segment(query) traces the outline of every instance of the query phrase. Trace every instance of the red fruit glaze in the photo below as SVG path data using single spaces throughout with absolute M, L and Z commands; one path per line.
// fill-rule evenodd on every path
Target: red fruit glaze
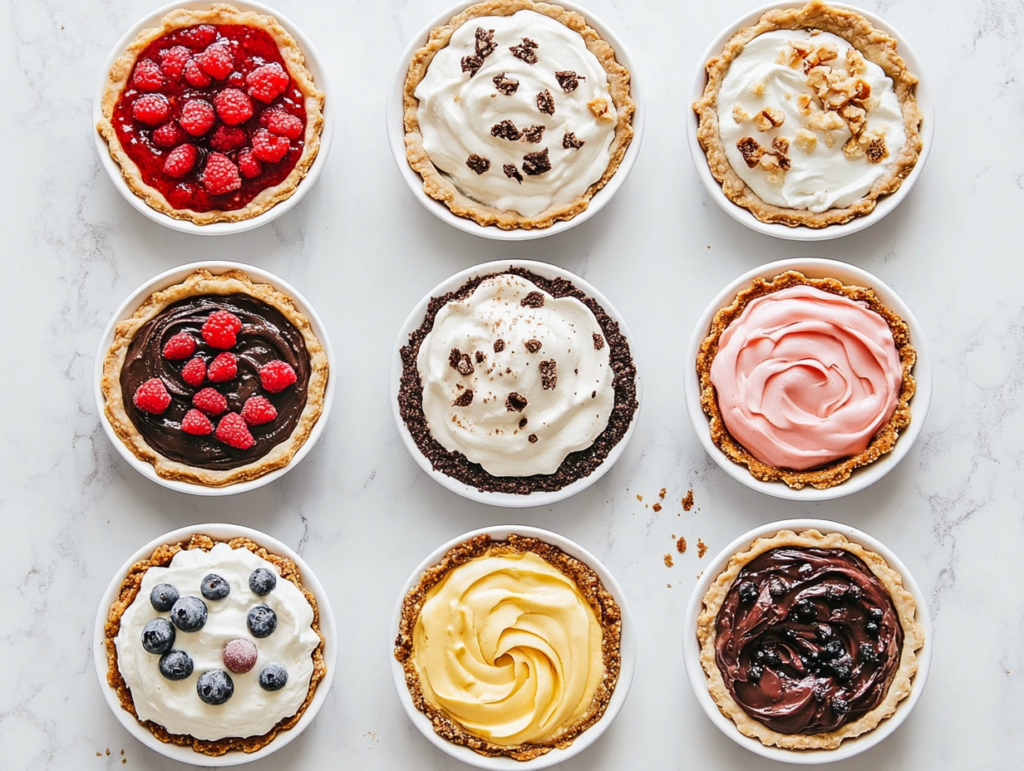
M 182 430 L 190 435 L 205 436 L 210 434 L 214 431 L 214 426 L 207 416 L 198 410 L 192 409 L 187 412 L 182 421 Z
M 215 357 L 208 367 L 207 375 L 209 380 L 215 383 L 226 382 L 235 378 L 237 374 L 237 359 L 235 355 L 229 352 L 222 352 Z
M 215 416 L 227 411 L 227 402 L 225 397 L 213 388 L 208 387 L 202 389 L 193 396 L 192 403 L 199 410 L 209 415 Z
M 133 402 L 140 410 L 153 414 L 162 414 L 170 404 L 171 398 L 160 378 L 152 378 L 138 386 L 133 397 Z
M 190 357 L 194 353 L 196 346 L 195 339 L 187 333 L 178 333 L 169 338 L 165 344 L 163 350 L 163 357 L 170 360 L 183 360 Z
M 206 365 L 202 358 L 196 357 L 189 361 L 182 370 L 181 374 L 186 383 L 194 387 L 200 386 L 206 380 Z
M 248 136 L 245 131 L 235 126 L 230 126 L 222 124 L 217 126 L 213 133 L 209 139 L 209 144 L 212 149 L 222 153 L 227 153 L 245 146 L 249 141 Z
M 237 413 L 232 412 L 224 416 L 218 424 L 215 435 L 217 439 L 226 444 L 237 449 L 246 450 L 253 446 L 255 442 L 243 418 Z
M 259 371 L 262 384 L 265 390 L 273 394 L 279 393 L 296 382 L 297 377 L 293 368 L 285 362 L 278 360 L 274 360 L 263 366 Z

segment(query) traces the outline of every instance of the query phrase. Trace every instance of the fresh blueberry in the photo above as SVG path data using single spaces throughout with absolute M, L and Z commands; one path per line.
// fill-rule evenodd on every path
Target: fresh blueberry
M 783 580 L 775 578 L 769 583 L 769 593 L 774 598 L 779 598 L 785 595 L 788 589 L 786 584 Z
M 754 656 L 754 660 L 756 663 L 763 664 L 765 660 L 766 653 L 764 649 L 760 649 L 755 652 Z
M 775 649 L 765 650 L 764 660 L 764 664 L 777 669 L 783 663 L 780 655 Z
M 260 596 L 265 596 L 275 589 L 277 581 L 276 575 L 270 570 L 264 567 L 260 567 L 253 571 L 249 579 L 249 588 L 256 594 Z
M 830 666 L 834 679 L 841 683 L 848 682 L 852 676 L 853 662 L 849 656 L 845 655 L 840 658 L 832 662 Z
M 804 621 L 815 618 L 817 614 L 817 610 L 813 602 L 809 598 L 804 598 L 799 601 L 796 606 L 796 610 L 799 617 Z
M 829 658 L 839 658 L 845 655 L 846 652 L 842 644 L 839 640 L 831 640 L 825 647 L 825 652 L 827 652 Z
M 867 642 L 865 642 L 860 644 L 858 650 L 860 659 L 868 663 L 877 663 L 879 660 L 879 655 L 872 644 Z
M 784 638 L 790 641 L 796 641 L 798 638 L 798 633 L 794 628 L 786 627 L 783 631 Z
M 230 586 L 224 578 L 216 574 L 211 573 L 204 578 L 201 585 L 201 592 L 204 598 L 211 600 L 221 600 L 228 596 L 230 592 Z
M 284 687 L 288 679 L 288 672 L 283 666 L 275 662 L 271 662 L 266 665 L 259 674 L 259 683 L 262 688 L 267 691 L 277 691 Z
M 829 642 L 833 636 L 833 632 L 831 628 L 824 624 L 815 624 L 815 635 L 818 640 L 823 643 Z
M 250 609 L 247 615 L 247 625 L 250 632 L 255 638 L 266 638 L 276 630 L 277 624 L 277 618 L 275 613 L 272 609 L 265 605 L 257 605 Z
M 869 619 L 876 622 L 880 622 L 882 619 L 884 614 L 882 609 L 877 607 L 873 607 L 868 609 L 868 615 Z
M 233 695 L 234 687 L 231 677 L 224 670 L 216 669 L 202 673 L 197 682 L 197 693 L 202 701 L 211 705 L 219 705 L 224 703 Z
M 190 656 L 182 650 L 171 650 L 163 655 L 159 662 L 159 669 L 161 674 L 168 680 L 182 680 L 188 677 L 192 674 L 194 665 Z
M 861 589 L 858 585 L 855 584 L 850 586 L 846 594 L 847 599 L 853 602 L 858 602 L 861 600 L 863 593 Z
M 748 678 L 751 682 L 758 682 L 761 678 L 763 676 L 764 670 L 762 666 L 758 664 L 754 664 L 749 667 L 747 674 Z
M 845 586 L 838 584 L 830 583 L 827 586 L 825 595 L 828 601 L 835 604 L 842 602 L 847 592 L 847 590 Z
M 820 683 L 813 688 L 813 697 L 817 702 L 822 703 L 827 699 L 828 691 L 827 687 L 823 684 Z
M 834 695 L 831 702 L 831 707 L 833 712 L 839 716 L 849 714 L 850 708 L 849 702 L 844 699 Z
M 206 604 L 199 597 L 185 596 L 175 602 L 170 611 L 170 617 L 173 624 L 183 632 L 196 632 L 205 625 L 208 613 Z
M 880 628 L 878 624 L 874 622 L 868 622 L 864 627 L 865 632 L 870 636 L 874 638 L 878 637 L 880 632 Z
M 172 584 L 162 583 L 153 588 L 150 597 L 151 603 L 154 609 L 159 612 L 166 612 L 170 610 L 179 597 L 179 592 Z
M 149 621 L 144 627 L 142 634 L 142 645 L 147 652 L 154 654 L 164 654 L 172 648 L 176 636 L 175 629 L 167 619 L 161 617 Z

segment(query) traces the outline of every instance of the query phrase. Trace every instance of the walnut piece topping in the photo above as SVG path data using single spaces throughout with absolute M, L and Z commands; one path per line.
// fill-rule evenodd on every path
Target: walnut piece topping
M 605 345 L 605 341 L 603 336 L 597 333 L 593 333 L 592 337 L 595 350 L 599 350 L 603 349 Z
M 529 353 L 537 353 L 541 349 L 542 345 L 541 341 L 534 339 L 526 340 L 524 344 Z
M 511 120 L 504 120 L 492 126 L 490 132 L 493 137 L 504 139 L 510 141 L 516 141 L 520 139 L 522 134 Z
M 491 165 L 489 159 L 480 156 L 476 154 L 471 154 L 466 161 L 466 165 L 477 174 L 480 175 L 488 171 Z
M 499 92 L 505 95 L 510 96 L 515 94 L 519 86 L 519 81 L 506 77 L 506 73 L 502 72 L 493 78 L 494 85 Z
M 749 168 L 755 168 L 758 164 L 765 151 L 763 147 L 752 137 L 743 137 L 737 143 L 737 148 Z
M 535 64 L 539 60 L 535 50 L 539 47 L 536 42 L 528 38 L 524 37 L 521 44 L 516 46 L 510 47 L 510 50 L 515 57 L 531 65 Z
M 551 390 L 555 388 L 557 383 L 557 368 L 555 360 L 547 360 L 540 362 L 539 367 L 543 390 Z
M 741 123 L 750 119 L 750 115 L 746 111 L 741 105 L 737 104 L 733 106 L 732 117 L 736 123 Z
M 543 134 L 545 130 L 545 126 L 541 125 L 532 125 L 522 130 L 522 141 L 530 143 L 538 143 L 542 140 Z
M 484 60 L 496 50 L 496 44 L 494 40 L 494 30 L 487 30 L 477 27 L 475 35 L 475 54 L 463 57 L 461 60 L 461 67 L 463 72 L 469 72 L 471 79 L 483 64 Z
M 784 156 L 788 154 L 790 145 L 789 140 L 783 137 L 776 137 L 772 143 L 772 148 L 782 155 Z
M 449 360 L 449 365 L 458 371 L 460 375 L 467 376 L 474 372 L 474 367 L 468 354 L 464 354 L 457 348 L 453 348 L 450 353 Z
M 523 178 L 517 167 L 513 164 L 503 164 L 503 170 L 506 176 L 511 179 L 516 179 L 519 184 L 522 184 Z
M 786 116 L 779 110 L 770 107 L 766 107 L 753 119 L 759 131 L 765 132 L 783 125 Z
M 505 404 L 507 411 L 512 412 L 522 412 L 528 404 L 527 399 L 521 395 L 515 392 L 511 392 L 507 398 Z
M 585 143 L 583 140 L 579 140 L 573 132 L 566 132 L 563 138 L 562 145 L 564 149 L 580 149 Z
M 524 155 L 523 160 L 522 169 L 525 174 L 532 176 L 540 175 L 552 169 L 547 148 L 543 149 L 545 150 Z
M 855 49 L 851 48 L 846 53 L 847 68 L 852 74 L 861 75 L 867 73 L 867 64 L 863 55 Z
M 805 94 L 798 95 L 797 103 L 799 109 L 802 114 L 809 115 L 811 111 L 811 106 L 812 102 L 811 97 Z
M 752 85 L 749 90 L 752 95 L 759 97 L 763 97 L 765 88 L 765 83 L 762 81 Z
M 495 353 L 499 353 L 504 350 L 505 346 L 504 340 L 499 338 L 494 341 L 493 348 Z
M 474 395 L 473 389 L 466 389 L 452 402 L 452 406 L 459 407 L 467 407 L 472 403 Z
M 805 57 L 805 67 L 812 68 L 817 66 L 822 63 L 834 60 L 838 58 L 838 50 L 835 44 L 827 43 L 817 47 Z
M 532 291 L 523 298 L 519 304 L 523 307 L 527 307 L 538 308 L 543 307 L 545 298 L 541 292 L 537 291 Z
M 600 121 L 615 121 L 615 114 L 610 110 L 608 102 L 603 98 L 599 97 L 590 101 L 587 106 L 593 115 Z
M 546 89 L 536 95 L 536 102 L 539 112 L 549 115 L 553 115 L 555 111 L 555 105 L 553 97 L 548 89 Z
M 798 129 L 794 140 L 794 144 L 807 153 L 811 153 L 817 145 L 817 138 L 816 134 L 805 129 Z
M 554 74 L 560 86 L 566 93 L 570 93 L 578 88 L 579 84 L 578 80 L 585 80 L 586 78 L 582 76 L 578 76 L 574 71 L 556 71 Z

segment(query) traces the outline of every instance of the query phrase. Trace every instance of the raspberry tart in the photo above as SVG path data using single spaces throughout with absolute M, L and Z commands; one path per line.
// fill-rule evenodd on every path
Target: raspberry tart
M 317 88 L 296 40 L 271 16 L 241 11 L 229 5 L 215 4 L 206 10 L 176 9 L 163 18 L 159 26 L 142 30 L 109 72 L 101 101 L 102 118 L 96 125 L 129 188 L 154 209 L 176 219 L 189 220 L 197 225 L 253 219 L 294 194 L 319 153 L 325 95 Z
M 151 464 L 158 477 L 215 488 L 253 480 L 288 464 L 306 442 L 323 411 L 329 371 L 327 354 L 306 316 L 299 312 L 290 298 L 269 284 L 253 282 L 242 270 L 231 270 L 218 275 L 200 268 L 180 282 L 151 295 L 129 317 L 115 325 L 113 341 L 104 358 L 101 384 L 105 414 L 116 435 L 136 457 Z

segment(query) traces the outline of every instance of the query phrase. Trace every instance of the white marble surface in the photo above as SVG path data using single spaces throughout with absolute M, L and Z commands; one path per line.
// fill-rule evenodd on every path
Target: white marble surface
M 300 205 L 269 227 L 215 240 L 172 233 L 132 211 L 101 170 L 90 131 L 90 103 L 109 49 L 126 28 L 155 6 L 145 0 L 6 2 L 0 5 L 0 58 L 4 81 L 0 124 L 6 313 L 0 491 L 6 545 L 0 565 L 0 766 L 6 769 L 178 768 L 178 764 L 147 751 L 121 728 L 102 702 L 88 647 L 99 596 L 124 558 L 152 537 L 192 522 L 229 521 L 261 529 L 298 548 L 326 586 L 341 628 L 339 671 L 329 702 L 304 737 L 252 768 L 458 769 L 414 731 L 401 710 L 388 670 L 388 624 L 398 590 L 419 560 L 444 540 L 481 525 L 510 521 L 558 530 L 599 555 L 622 583 L 639 623 L 639 663 L 631 696 L 609 733 L 565 769 L 766 769 L 774 766 L 733 745 L 701 713 L 686 682 L 680 652 L 684 608 L 702 563 L 693 547 L 669 569 L 662 563 L 675 533 L 717 549 L 756 524 L 794 516 L 828 517 L 863 528 L 899 553 L 929 597 L 935 628 L 932 676 L 916 712 L 890 740 L 840 767 L 848 769 L 999 769 L 1024 767 L 1024 599 L 1018 561 L 1024 537 L 1024 319 L 1019 231 L 1024 193 L 1024 7 L 1019 0 L 868 1 L 914 44 L 938 103 L 934 153 L 917 187 L 893 215 L 868 231 L 815 247 L 773 240 L 742 229 L 709 201 L 697 180 L 682 138 L 691 72 L 708 39 L 754 4 L 748 1 L 590 0 L 589 5 L 629 45 L 646 86 L 649 111 L 644 146 L 630 180 L 601 214 L 565 235 L 520 245 L 495 243 L 456 232 L 423 210 L 399 178 L 384 139 L 384 98 L 401 49 L 448 0 L 273 1 L 316 41 L 343 100 L 333 152 L 318 185 Z M 509 512 L 473 504 L 443 490 L 416 467 L 399 441 L 388 403 L 388 364 L 397 331 L 411 306 L 440 279 L 477 262 L 517 257 L 546 260 L 580 273 L 605 293 L 628 320 L 647 379 L 640 427 L 619 465 L 588 492 L 549 508 Z M 872 488 L 836 502 L 804 505 L 765 498 L 729 479 L 703 452 L 683 412 L 681 352 L 705 303 L 732 277 L 765 261 L 804 254 L 844 259 L 877 274 L 903 296 L 928 332 L 934 354 L 935 396 L 923 435 L 897 470 Z M 127 467 L 101 432 L 92 397 L 93 356 L 102 327 L 124 297 L 152 274 L 203 257 L 245 260 L 283 276 L 303 292 L 327 323 L 338 358 L 338 398 L 327 432 L 312 453 L 286 477 L 259 491 L 231 498 L 205 499 L 165 491 Z M 697 507 L 682 516 L 678 501 L 692 486 Z M 660 514 L 647 507 L 664 486 L 669 496 Z

